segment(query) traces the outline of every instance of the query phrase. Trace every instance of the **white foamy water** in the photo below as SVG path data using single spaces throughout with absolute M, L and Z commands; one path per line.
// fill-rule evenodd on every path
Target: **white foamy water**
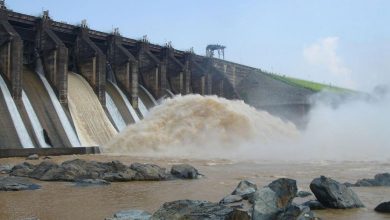
M 58 100 L 56 95 L 54 91 L 47 80 L 44 75 L 42 64 L 40 59 L 38 59 L 36 65 L 36 71 L 44 86 L 49 95 L 51 101 L 63 127 L 68 139 L 73 147 L 77 147 L 81 146 L 79 139 L 74 130 L 59 101 Z
M 298 136 L 299 133 L 293 124 L 284 122 L 280 119 L 272 116 L 266 112 L 258 111 L 254 108 L 247 105 L 242 101 L 233 101 L 213 96 L 187 95 L 185 96 L 176 96 L 172 99 L 164 100 L 161 105 L 154 107 L 143 121 L 128 127 L 105 146 L 103 148 L 104 152 L 123 154 L 160 156 L 182 156 L 201 157 L 208 156 L 212 157 L 229 156 L 234 156 L 240 149 L 237 147 L 247 144 L 253 145 L 254 143 L 267 145 L 272 143 L 276 140 L 292 138 Z
M 82 76 L 68 72 L 68 94 L 69 108 L 78 134 L 81 142 L 82 146 L 100 146 L 108 142 L 117 132 L 106 115 L 103 108 L 93 90 L 88 83 Z
M 17 133 L 19 139 L 21 143 L 23 148 L 34 148 L 34 146 L 29 135 L 20 115 L 15 103 L 6 85 L 6 84 L 1 75 L 0 76 L 0 88 L 4 97 L 5 103 L 6 101 L 7 108 L 10 114 L 13 123 Z
M 132 117 L 134 121 L 134 122 L 138 122 L 140 120 L 136 112 L 130 103 L 126 96 L 122 91 L 117 85 L 116 83 L 112 82 L 111 83 L 120 95 L 126 106 Z
M 126 124 L 123 118 L 115 104 L 110 95 L 107 92 L 105 93 L 106 97 L 106 105 L 109 113 L 112 119 L 119 131 L 122 131 L 126 126 Z
M 148 110 L 143 102 L 141 98 L 138 97 L 138 107 L 143 117 L 144 117 L 148 114 Z
M 143 86 L 140 84 L 139 83 L 139 87 L 145 92 L 149 99 L 154 105 L 158 105 L 158 103 L 151 93 Z
M 48 145 L 45 141 L 43 134 L 43 129 L 35 112 L 32 106 L 28 97 L 23 90 L 22 93 L 22 101 L 27 113 L 29 119 L 32 125 L 34 133 L 36 137 L 41 148 L 49 148 L 52 147 Z

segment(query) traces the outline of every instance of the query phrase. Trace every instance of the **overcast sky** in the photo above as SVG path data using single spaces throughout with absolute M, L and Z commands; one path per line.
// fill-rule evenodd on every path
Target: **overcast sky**
M 38 16 L 45 10 L 49 10 L 53 19 L 77 25 L 85 18 L 92 29 L 110 32 L 117 26 L 123 36 L 138 39 L 146 34 L 151 42 L 161 44 L 171 41 L 175 48 L 185 50 L 193 47 L 197 54 L 204 55 L 207 44 L 226 44 L 225 59 L 281 74 L 360 90 L 370 91 L 376 84 L 390 83 L 390 1 L 384 0 L 244 0 L 233 0 L 117 0 L 106 1 L 100 0 L 6 0 L 6 6 L 15 11 Z

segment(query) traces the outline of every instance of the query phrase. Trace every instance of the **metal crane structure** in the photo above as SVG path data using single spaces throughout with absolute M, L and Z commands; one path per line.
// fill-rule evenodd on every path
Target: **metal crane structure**
M 221 58 L 221 55 L 223 60 L 224 58 L 224 49 L 227 47 L 222 45 L 216 44 L 209 44 L 211 45 L 207 45 L 206 50 L 206 56 L 209 57 L 214 57 L 214 51 L 217 51 L 218 53 L 218 58 Z

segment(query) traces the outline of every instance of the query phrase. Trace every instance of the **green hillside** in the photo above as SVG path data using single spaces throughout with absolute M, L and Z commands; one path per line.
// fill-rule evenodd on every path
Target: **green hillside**
M 349 89 L 328 85 L 327 85 L 315 82 L 304 80 L 286 76 L 283 76 L 275 74 L 269 73 L 264 73 L 271 77 L 277 80 L 279 80 L 291 85 L 301 87 L 317 92 L 324 90 L 340 93 L 355 93 L 355 91 Z

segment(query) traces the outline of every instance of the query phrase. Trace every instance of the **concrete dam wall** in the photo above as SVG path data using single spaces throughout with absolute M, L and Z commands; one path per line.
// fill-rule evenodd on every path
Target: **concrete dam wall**
M 121 36 L 118 32 L 106 33 L 89 29 L 85 22 L 78 26 L 55 21 L 50 18 L 47 10 L 41 18 L 10 11 L 3 5 L 0 9 L 0 73 L 4 82 L 0 95 L 0 148 L 57 148 L 102 145 L 128 125 L 143 119 L 150 109 L 157 104 L 158 100 L 178 94 L 184 95 L 194 93 L 202 95 L 215 95 L 231 99 L 240 99 L 257 108 L 264 109 L 293 121 L 298 116 L 304 115 L 308 108 L 307 98 L 314 92 L 309 90 L 292 86 L 268 76 L 258 69 L 218 59 L 197 55 L 190 51 L 176 50 L 169 45 L 161 46 L 150 43 L 147 39 L 135 40 Z

